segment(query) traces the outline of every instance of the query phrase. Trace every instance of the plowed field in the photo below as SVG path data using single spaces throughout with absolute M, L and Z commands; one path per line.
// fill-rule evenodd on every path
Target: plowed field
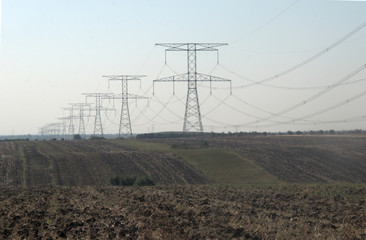
M 199 185 L 179 186 L 131 187 L 80 187 L 12 188 L 0 188 L 0 239 L 7 239 L 343 239 L 366 239 L 366 208 L 365 199 L 366 189 L 365 185 L 295 185 L 230 188 Z
M 243 158 L 253 162 L 264 169 L 272 175 L 285 182 L 298 183 L 312 183 L 361 182 L 366 183 L 366 135 L 335 135 L 279 136 L 269 135 L 267 136 L 253 136 L 231 137 L 227 136 L 210 138 L 186 138 L 185 142 L 193 144 L 198 144 L 203 141 L 206 141 L 210 147 L 223 149 L 237 154 Z M 168 144 L 178 144 L 183 140 L 179 139 L 148 139 L 147 141 L 158 142 Z
M 191 184 L 208 183 L 207 179 L 198 171 L 178 157 L 173 154 L 168 152 L 148 151 L 140 151 L 126 147 L 116 141 L 41 141 L 35 142 L 19 141 L 14 142 L 0 142 L 0 186 L 40 186 L 44 185 L 83 186 L 91 185 L 95 186 L 108 185 L 111 177 L 118 176 L 126 176 L 149 177 L 157 184 Z

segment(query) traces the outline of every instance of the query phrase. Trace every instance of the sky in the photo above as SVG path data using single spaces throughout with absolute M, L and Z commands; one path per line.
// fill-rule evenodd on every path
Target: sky
M 204 132 L 255 131 L 259 132 L 366 129 L 366 46 L 366 1 L 302 0 L 225 0 L 188 0 L 183 2 L 163 0 L 150 1 L 100 0 L 0 0 L 0 106 L 1 110 L 0 135 L 38 134 L 41 128 L 53 123 L 68 129 L 70 122 L 61 119 L 71 115 L 62 108 L 71 107 L 70 103 L 94 103 L 92 98 L 86 99 L 82 93 L 121 93 L 120 82 L 110 82 L 102 76 L 115 74 L 126 75 L 132 74 L 147 75 L 142 80 L 129 82 L 129 93 L 148 98 L 128 101 L 133 133 L 168 131 L 181 131 L 183 127 L 187 90 L 187 83 L 162 83 L 153 84 L 153 80 L 187 72 L 187 52 L 167 52 L 165 64 L 165 48 L 154 44 L 159 43 L 227 43 L 228 45 L 219 47 L 217 52 L 197 52 L 197 72 L 231 80 L 232 87 L 226 82 L 207 83 L 199 81 L 197 89 Z M 121 105 L 119 100 L 103 99 L 103 106 L 116 111 L 102 111 L 102 121 L 104 133 L 118 133 Z M 95 111 L 87 111 L 85 119 L 87 133 L 93 133 Z M 75 109 L 73 125 L 77 133 L 79 120 Z

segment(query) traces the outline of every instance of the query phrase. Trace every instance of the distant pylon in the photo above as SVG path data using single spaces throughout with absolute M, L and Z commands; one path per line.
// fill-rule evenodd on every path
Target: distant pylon
M 94 97 L 95 99 L 95 119 L 93 135 L 98 135 L 102 137 L 104 136 L 103 128 L 102 123 L 101 115 L 101 111 L 106 111 L 111 109 L 101 107 L 102 106 L 102 99 L 108 98 L 112 96 L 114 94 L 110 93 L 84 93 L 82 94 L 86 96 L 86 98 L 90 97 Z
M 61 124 L 61 136 L 63 139 L 66 135 L 66 121 L 70 119 L 67 117 L 60 117 L 62 118 L 57 118 L 62 121 Z
M 129 110 L 129 105 L 128 103 L 129 99 L 146 99 L 148 98 L 142 96 L 134 95 L 128 93 L 128 81 L 135 80 L 141 80 L 142 77 L 145 77 L 145 75 L 109 75 L 105 76 L 102 76 L 108 78 L 109 81 L 121 81 L 122 84 L 121 93 L 120 95 L 114 95 L 113 98 L 116 99 L 121 99 L 121 111 L 119 129 L 119 137 L 124 136 L 130 136 L 132 135 L 132 131 L 130 115 Z
M 65 117 L 69 120 L 68 131 L 68 138 L 72 137 L 75 133 L 74 126 L 74 122 L 73 107 L 66 107 L 61 109 L 66 110 L 70 111 L 69 112 L 69 116 Z
M 86 107 L 89 107 L 90 109 L 91 104 L 87 103 L 70 103 L 72 106 L 77 108 L 78 110 L 79 116 L 78 133 L 81 136 L 85 138 L 86 137 L 86 133 L 84 119 L 84 112 Z
M 196 132 L 203 132 L 203 128 L 199 102 L 197 88 L 197 82 L 200 81 L 210 82 L 210 87 L 212 82 L 225 81 L 230 82 L 231 87 L 231 80 L 198 73 L 197 70 L 197 51 L 219 51 L 215 48 L 228 44 L 224 43 L 158 43 L 155 45 L 160 46 L 167 47 L 166 51 L 183 51 L 187 52 L 187 73 L 164 78 L 160 79 L 154 80 L 154 82 L 173 82 L 173 84 L 176 82 L 187 82 L 188 86 L 186 102 L 183 130 L 185 132 L 195 131 Z

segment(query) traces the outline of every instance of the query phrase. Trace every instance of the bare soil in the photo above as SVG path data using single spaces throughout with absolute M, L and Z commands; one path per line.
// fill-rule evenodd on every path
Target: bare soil
M 343 239 L 366 239 L 366 206 L 365 201 L 366 185 L 309 185 L 257 186 L 235 188 L 199 185 L 171 186 L 148 187 L 64 187 L 0 188 L 0 239 L 7 239 Z
M 208 182 L 207 178 L 201 173 L 172 153 L 166 152 L 149 151 L 149 152 L 132 149 L 110 141 L 100 140 L 96 141 L 32 141 L 0 142 L 0 186 L 44 186 L 51 185 L 56 186 L 60 185 L 65 186 L 104 186 L 109 185 L 109 181 L 112 177 L 121 176 L 149 177 L 157 184 L 200 184 Z

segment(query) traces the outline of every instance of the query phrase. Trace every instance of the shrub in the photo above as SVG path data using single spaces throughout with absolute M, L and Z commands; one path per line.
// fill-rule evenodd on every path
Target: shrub
M 131 177 L 127 176 L 123 177 L 117 176 L 116 177 L 112 177 L 110 180 L 110 184 L 114 186 L 154 186 L 155 184 L 153 180 L 147 177 Z
M 73 136 L 73 140 L 81 140 L 82 138 L 80 134 L 74 134 Z
M 101 136 L 97 136 L 93 135 L 92 136 L 91 135 L 89 139 L 92 140 L 100 140 L 105 139 L 105 138 Z
M 120 178 L 117 176 L 116 177 L 112 177 L 110 180 L 110 184 L 114 186 L 120 186 L 121 184 Z
M 141 177 L 143 178 L 136 178 L 136 179 L 133 185 L 136 186 L 154 186 L 155 184 L 150 178 L 146 177 Z
M 135 177 L 122 177 L 121 180 L 121 186 L 133 186 L 137 178 Z

